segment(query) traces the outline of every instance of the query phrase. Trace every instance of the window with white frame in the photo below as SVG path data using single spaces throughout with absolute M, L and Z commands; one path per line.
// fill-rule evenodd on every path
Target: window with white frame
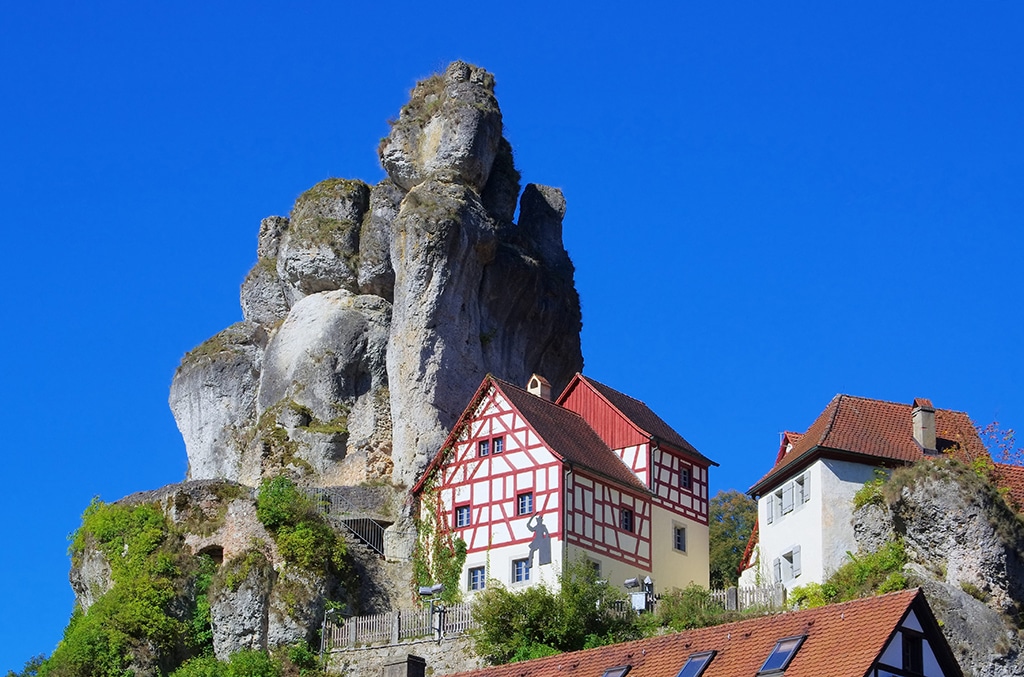
M 480 566 L 478 567 L 473 567 L 468 570 L 468 589 L 472 591 L 475 590 L 481 590 L 485 588 L 485 583 L 486 579 L 484 566 Z
M 504 449 L 504 438 L 501 435 L 492 439 L 492 449 L 494 454 L 498 454 L 503 453 Z
M 525 515 L 533 513 L 533 497 L 532 492 L 526 492 L 517 495 L 517 515 Z
M 455 526 L 458 528 L 470 526 L 471 522 L 471 511 L 470 506 L 465 505 L 455 507 Z
M 488 455 L 490 451 L 490 440 L 481 440 L 478 444 L 478 456 L 483 457 Z
M 512 582 L 517 583 L 522 582 L 526 582 L 530 580 L 530 564 L 529 559 L 520 559 L 512 561 Z
M 679 484 L 680 488 L 688 490 L 691 488 L 691 469 L 687 466 L 682 466 L 679 471 Z

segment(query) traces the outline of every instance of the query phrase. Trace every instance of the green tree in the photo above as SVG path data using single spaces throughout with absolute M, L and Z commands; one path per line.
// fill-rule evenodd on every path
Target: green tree
M 709 529 L 710 584 L 712 588 L 722 588 L 737 584 L 738 569 L 757 516 L 757 506 L 754 500 L 737 490 L 726 490 L 718 493 L 711 499 Z

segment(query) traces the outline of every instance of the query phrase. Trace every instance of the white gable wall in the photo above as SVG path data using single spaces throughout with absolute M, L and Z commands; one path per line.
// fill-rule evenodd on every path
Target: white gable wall
M 829 574 L 848 561 L 847 551 L 856 552 L 852 521 L 852 498 L 865 482 L 874 478 L 874 466 L 830 459 L 819 459 L 803 471 L 789 475 L 760 497 L 758 503 L 759 531 L 759 558 L 757 571 L 746 571 L 742 579 L 744 585 L 772 583 L 780 573 L 787 590 L 813 582 L 823 582 Z M 806 501 L 800 501 L 801 481 L 806 492 Z

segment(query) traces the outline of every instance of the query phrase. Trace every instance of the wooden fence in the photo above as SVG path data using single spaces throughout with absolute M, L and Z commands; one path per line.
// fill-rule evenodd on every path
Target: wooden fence
M 475 626 L 468 603 L 444 606 L 440 604 L 420 609 L 407 609 L 366 616 L 357 616 L 335 621 L 327 618 L 324 629 L 325 651 L 330 652 L 358 646 L 380 644 L 397 644 L 414 639 L 451 637 L 462 634 Z
M 373 615 L 350 617 L 339 620 L 325 619 L 323 651 L 330 652 L 358 646 L 387 644 L 394 645 L 418 639 L 451 637 L 465 633 L 477 626 L 471 614 L 471 604 L 465 603 L 444 606 L 438 603 L 429 608 L 407 609 Z M 785 586 L 778 584 L 764 588 L 730 588 L 706 591 L 703 599 L 706 605 L 730 611 L 761 609 L 765 611 L 782 611 L 785 605 Z M 656 612 L 659 596 L 653 596 L 645 609 Z M 622 614 L 631 608 L 628 601 L 623 603 Z

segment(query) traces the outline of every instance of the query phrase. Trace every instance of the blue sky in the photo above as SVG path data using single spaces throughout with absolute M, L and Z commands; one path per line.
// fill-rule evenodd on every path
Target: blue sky
M 287 212 L 298 193 L 330 175 L 376 182 L 383 177 L 374 150 L 416 81 L 459 57 L 494 71 L 507 131 L 524 180 L 562 187 L 568 201 L 565 234 L 583 304 L 586 373 L 645 401 L 720 467 L 712 476 L 712 490 L 749 487 L 773 462 L 781 430 L 804 430 L 837 392 L 909 403 L 915 396 L 1009 426 L 1024 426 L 1024 321 L 1021 316 L 1024 186 L 1024 4 L 864 3 L 837 9 L 810 2 L 664 3 L 397 3 L 7 3 L 0 26 L 0 181 L 8 258 L 0 273 L 7 298 L 0 401 L 6 485 L 0 496 L 0 671 L 19 667 L 32 654 L 52 651 L 72 610 L 65 540 L 93 495 L 109 500 L 183 479 L 187 456 L 165 400 L 173 371 L 184 352 L 241 317 L 237 288 L 254 261 L 259 219 Z

